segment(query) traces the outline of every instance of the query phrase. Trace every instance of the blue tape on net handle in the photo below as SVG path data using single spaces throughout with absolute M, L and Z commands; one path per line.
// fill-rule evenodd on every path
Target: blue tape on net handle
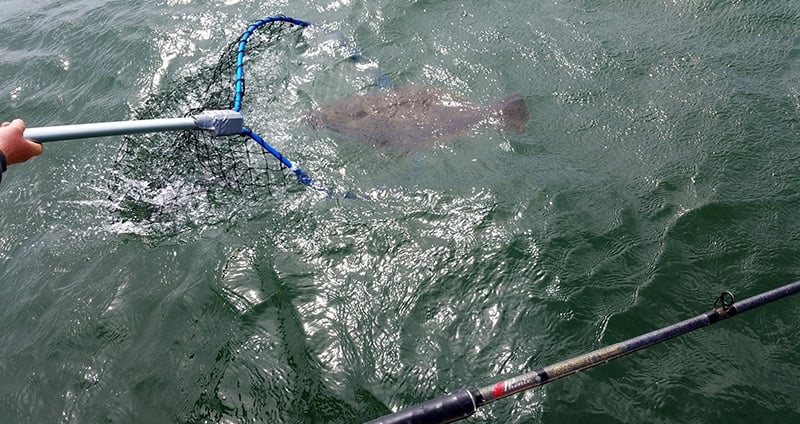
M 270 16 L 257 21 L 250 25 L 240 38 L 237 46 L 235 76 L 235 90 L 232 109 L 237 112 L 240 112 L 244 96 L 245 83 L 244 78 L 244 63 L 247 44 L 251 36 L 257 31 L 265 26 L 277 22 L 283 22 L 302 27 L 308 27 L 310 23 L 286 16 L 278 15 L 276 16 Z M 249 137 L 255 141 L 271 154 L 296 175 L 301 183 L 312 187 L 312 179 L 300 168 L 283 155 L 268 143 L 260 136 L 249 128 L 243 128 L 241 135 Z
M 310 26 L 310 23 L 286 16 L 279 15 L 275 16 L 270 16 L 255 22 L 249 26 L 239 39 L 237 51 L 235 77 L 235 91 L 233 105 L 233 110 L 238 112 L 240 111 L 244 95 L 244 61 L 246 53 L 246 46 L 251 36 L 257 31 L 266 25 L 277 22 L 284 22 L 301 27 L 305 27 Z
M 242 128 L 242 135 L 249 137 L 255 141 L 276 158 L 285 166 L 295 174 L 298 178 L 299 182 L 306 185 L 311 186 L 313 181 L 304 171 L 275 149 L 260 136 L 248 128 Z

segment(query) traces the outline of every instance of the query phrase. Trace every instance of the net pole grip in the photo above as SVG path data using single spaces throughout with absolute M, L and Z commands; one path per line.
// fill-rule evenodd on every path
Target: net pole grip
M 367 424 L 388 424 L 413 423 L 417 424 L 428 423 L 449 423 L 469 417 L 476 411 L 477 407 L 475 400 L 471 392 L 467 390 L 460 390 L 460 391 L 442 396 L 423 403 L 368 422 Z
M 212 131 L 215 136 L 224 136 L 239 135 L 242 133 L 244 122 L 243 115 L 239 112 L 232 110 L 207 110 L 193 117 L 196 127 L 199 129 Z
M 193 117 L 138 120 L 108 122 L 29 128 L 24 131 L 24 137 L 40 143 L 58 141 L 101 137 L 198 129 L 212 131 L 216 136 L 235 135 L 241 132 L 243 118 L 240 113 L 229 110 L 203 112 Z

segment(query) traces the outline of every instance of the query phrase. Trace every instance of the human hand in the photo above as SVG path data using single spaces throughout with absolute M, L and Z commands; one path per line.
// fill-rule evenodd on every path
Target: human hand
M 42 145 L 25 138 L 23 134 L 26 126 L 22 119 L 16 119 L 10 122 L 3 122 L 0 126 L 0 150 L 5 156 L 7 165 L 24 162 L 34 156 L 41 154 L 43 150 Z

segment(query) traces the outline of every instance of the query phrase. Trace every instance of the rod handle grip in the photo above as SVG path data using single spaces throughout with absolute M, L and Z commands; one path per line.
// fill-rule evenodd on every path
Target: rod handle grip
M 368 422 L 367 424 L 399 424 L 448 423 L 460 420 L 469 417 L 476 411 L 477 407 L 475 400 L 471 392 L 467 390 L 460 390 L 460 391 L 442 396 L 379 418 Z

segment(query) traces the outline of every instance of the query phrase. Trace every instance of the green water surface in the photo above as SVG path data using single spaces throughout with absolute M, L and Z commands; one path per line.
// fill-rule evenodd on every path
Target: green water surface
M 268 53 L 253 61 L 245 119 L 331 191 L 360 193 L 362 201 L 329 196 L 288 179 L 286 187 L 240 202 L 216 204 L 199 193 L 190 205 L 175 205 L 170 230 L 118 218 L 109 188 L 125 190 L 125 184 L 108 184 L 118 166 L 119 138 L 47 143 L 44 155 L 7 171 L 0 186 L 0 423 L 246 423 L 356 423 L 463 388 L 473 389 L 706 312 L 723 289 L 744 298 L 798 279 L 800 269 L 800 3 L 796 1 L 687 0 L 683 1 L 264 1 L 236 0 L 0 1 L 0 119 L 23 117 L 30 126 L 130 119 L 149 95 L 211 63 L 255 19 L 280 13 L 315 22 L 271 60 Z M 525 423 L 648 422 L 666 423 L 763 422 L 796 423 L 800 418 L 800 299 L 789 298 L 717 325 L 482 408 L 469 422 Z M 422 84 L 443 87 L 482 105 L 519 91 L 532 114 L 525 135 L 483 128 L 409 152 L 369 146 L 304 124 L 305 111 L 328 100 L 381 89 L 376 74 L 397 85 Z M 278 72 L 278 82 L 259 90 L 260 70 Z M 360 64 L 347 59 L 351 48 L 363 55 Z M 142 162 L 143 175 L 165 171 Z M 351 40 L 345 49 L 331 33 Z

